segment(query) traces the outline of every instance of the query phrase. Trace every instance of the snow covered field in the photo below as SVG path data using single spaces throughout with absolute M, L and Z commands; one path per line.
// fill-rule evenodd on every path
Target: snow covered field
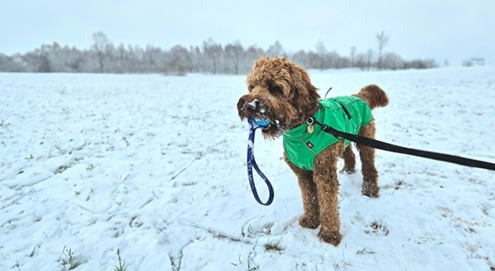
M 246 92 L 245 76 L 206 76 L 166 77 L 158 75 L 22 74 L 0 73 L 0 270 L 114 270 L 118 264 L 117 249 L 130 270 L 495 270 L 495 172 L 378 151 L 376 163 L 380 176 L 381 197 L 375 200 L 360 195 L 362 174 L 339 175 L 342 243 L 337 247 L 317 241 L 318 230 L 302 229 L 297 222 L 303 211 L 297 180 L 283 161 L 281 140 L 264 142 L 259 134 L 256 143 L 257 162 L 275 187 L 275 201 L 270 207 L 258 206 L 251 193 L 247 180 L 245 161 L 248 125 L 239 121 L 236 110 L 237 99 Z M 380 85 L 390 96 L 390 106 L 374 110 L 377 126 L 377 139 L 400 145 L 495 162 L 495 66 L 466 68 L 449 68 L 423 71 L 312 73 L 313 82 L 323 95 L 332 86 L 331 96 L 354 94 L 370 82 Z M 258 189 L 263 200 L 267 197 L 265 184 L 259 180 Z

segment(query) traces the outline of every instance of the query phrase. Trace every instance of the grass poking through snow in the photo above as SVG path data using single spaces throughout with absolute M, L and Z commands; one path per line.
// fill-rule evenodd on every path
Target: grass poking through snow
M 274 243 L 273 241 L 269 241 L 268 243 L 264 245 L 266 251 L 280 251 L 282 250 L 279 246 L 278 248 L 279 243 Z
M 122 264 L 122 261 L 120 256 L 120 252 L 118 248 L 117 251 L 117 253 L 119 262 L 119 266 L 117 267 L 116 265 L 114 271 L 126 271 L 126 270 L 128 266 L 127 267 L 124 260 Z

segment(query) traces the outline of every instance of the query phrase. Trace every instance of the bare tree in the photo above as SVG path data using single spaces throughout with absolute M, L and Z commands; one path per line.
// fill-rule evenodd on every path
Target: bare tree
M 277 40 L 273 45 L 270 45 L 266 53 L 268 57 L 275 57 L 277 56 L 282 57 L 284 53 L 283 47 L 282 47 L 281 43 Z
M 188 49 L 179 45 L 177 45 L 172 48 L 169 50 L 170 59 L 166 65 L 165 68 L 165 74 L 185 75 L 187 71 L 188 67 L 187 66 L 190 62 L 189 58 L 189 54 Z
M 362 53 L 358 53 L 355 58 L 355 66 L 363 70 L 366 68 L 367 64 L 367 57 L 366 55 Z
M 125 69 L 124 64 L 124 59 L 126 55 L 126 51 L 123 43 L 121 43 L 118 48 L 118 55 L 117 60 L 118 58 L 118 69 L 117 71 L 121 73 L 124 72 Z
M 238 40 L 237 40 L 230 44 L 226 45 L 225 49 L 226 55 L 226 56 L 232 60 L 232 63 L 234 67 L 235 74 L 237 75 L 239 71 L 239 64 L 241 60 L 241 58 L 244 52 L 244 49 Z
M 244 71 L 248 71 L 250 70 L 252 65 L 253 65 L 253 61 L 258 60 L 262 55 L 266 55 L 266 52 L 260 47 L 255 46 L 257 45 L 252 45 L 247 48 L 245 53 L 246 55 L 244 59 L 245 59 L 242 66 L 241 66 Z
M 291 59 L 294 63 L 296 63 L 300 66 L 306 68 L 308 68 L 308 60 L 307 53 L 303 50 L 302 49 L 292 54 Z
M 51 50 L 50 45 L 42 45 L 41 48 L 41 50 L 37 50 L 38 55 L 39 59 L 38 62 L 39 60 L 38 72 L 46 73 L 47 72 L 53 72 L 51 68 L 51 64 L 48 57 L 48 52 Z
M 368 48 L 366 55 L 367 64 L 367 68 L 369 71 L 372 64 L 372 62 L 374 55 L 374 54 L 373 50 L 369 49 Z
M 333 68 L 337 69 L 342 68 L 344 64 L 339 54 L 334 50 L 326 55 L 324 61 L 324 68 Z
M 199 47 L 197 46 L 190 46 L 189 53 L 190 68 L 190 72 L 202 72 L 202 68 L 203 64 L 202 63 L 201 51 Z
M 208 40 L 203 42 L 203 50 L 206 55 L 211 59 L 213 66 L 213 74 L 216 74 L 218 58 L 219 58 L 222 50 L 222 46 L 219 44 L 215 43 L 211 37 Z
M 18 63 L 14 60 L 18 55 L 12 56 L 14 57 L 9 57 L 0 53 L 0 71 L 5 72 L 25 72 L 26 70 Z
M 357 51 L 355 46 L 352 46 L 350 50 L 350 54 L 351 68 L 354 68 L 356 57 L 356 53 Z
M 404 67 L 404 62 L 400 56 L 392 52 L 393 53 L 385 53 L 382 57 L 382 64 L 381 62 L 382 68 L 387 69 L 395 70 L 400 69 L 403 67 Z
M 328 52 L 328 51 L 322 40 L 319 40 L 316 46 L 316 53 L 318 54 L 320 62 L 319 65 L 320 70 L 322 70 L 324 67 L 326 56 Z
M 145 50 L 143 54 L 145 65 L 147 67 L 147 71 L 150 72 L 154 69 L 155 64 L 154 53 L 155 48 L 151 45 L 148 44 L 145 49 Z
M 381 69 L 382 69 L 382 56 L 383 48 L 387 45 L 388 45 L 389 38 L 387 35 L 386 37 L 383 30 L 382 32 L 376 35 L 376 36 L 378 43 L 379 54 L 378 59 L 378 68 Z
M 97 33 L 93 33 L 93 38 L 94 42 L 92 46 L 91 47 L 96 53 L 100 69 L 100 72 L 103 73 L 104 71 L 105 51 L 110 42 L 109 40 L 103 32 L 95 32 Z

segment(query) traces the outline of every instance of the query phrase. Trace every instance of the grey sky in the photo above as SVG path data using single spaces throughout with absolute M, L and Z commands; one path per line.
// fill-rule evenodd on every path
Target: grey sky
M 112 42 L 144 46 L 149 44 L 166 49 L 178 44 L 188 47 L 199 45 L 210 37 L 224 45 L 237 39 L 245 46 L 254 44 L 266 48 L 278 39 L 287 51 L 314 50 L 318 40 L 322 40 L 330 51 L 334 50 L 343 55 L 348 55 L 351 46 L 356 46 L 358 52 L 365 52 L 368 48 L 377 49 L 375 34 L 383 30 L 390 38 L 389 45 L 385 48 L 386 52 L 394 51 L 407 60 L 415 58 L 436 58 L 442 65 L 446 58 L 453 65 L 458 65 L 465 59 L 473 57 L 484 57 L 488 62 L 495 63 L 495 0 L 419 0 L 411 1 L 389 0 L 359 1 L 350 0 L 328 1 L 261 1 L 257 0 L 241 1 L 173 1 L 143 0 L 139 1 L 121 0 L 0 0 L 0 52 L 9 55 L 18 52 L 23 53 L 37 48 L 42 44 L 50 44 L 55 41 L 62 45 L 75 46 L 82 49 L 90 48 L 92 32 L 103 31 Z

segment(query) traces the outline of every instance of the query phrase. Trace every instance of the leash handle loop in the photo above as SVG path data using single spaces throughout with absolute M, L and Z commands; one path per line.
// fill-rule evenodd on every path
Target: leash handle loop
M 254 197 L 256 201 L 260 204 L 265 206 L 269 206 L 273 202 L 274 196 L 274 191 L 272 186 L 270 182 L 266 176 L 261 171 L 256 162 L 254 156 L 254 145 L 255 133 L 256 129 L 260 128 L 260 126 L 255 127 L 255 126 L 251 118 L 248 118 L 248 122 L 250 126 L 250 131 L 248 140 L 249 140 L 248 144 L 247 155 L 247 165 L 248 177 L 251 189 Z M 260 200 L 254 181 L 253 172 L 253 167 L 261 178 L 265 181 L 269 191 L 269 196 L 268 200 L 264 203 Z

